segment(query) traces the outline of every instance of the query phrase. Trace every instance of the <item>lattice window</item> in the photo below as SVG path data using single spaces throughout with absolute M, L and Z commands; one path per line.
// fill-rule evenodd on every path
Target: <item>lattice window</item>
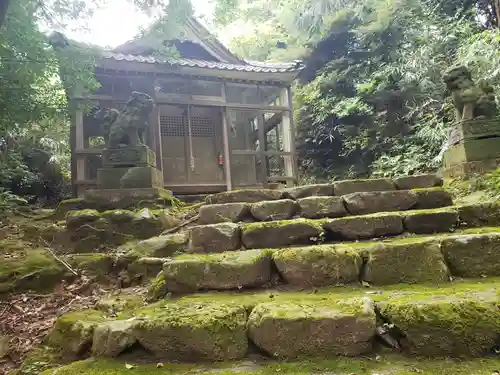
M 171 136 L 182 137 L 188 135 L 188 118 L 185 116 L 160 116 L 160 124 L 161 136 Z M 206 117 L 192 117 L 191 124 L 191 135 L 194 137 L 214 137 L 214 128 L 212 120 Z

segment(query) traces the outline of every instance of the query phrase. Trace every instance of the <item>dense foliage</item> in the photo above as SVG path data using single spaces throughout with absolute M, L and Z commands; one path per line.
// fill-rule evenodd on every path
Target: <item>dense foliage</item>
M 299 130 L 297 144 L 304 173 L 320 179 L 365 176 L 388 176 L 435 170 L 441 165 L 441 157 L 445 147 L 446 126 L 453 120 L 452 107 L 441 78 L 444 71 L 455 63 L 469 65 L 475 77 L 491 79 L 500 93 L 500 34 L 498 30 L 498 1 L 370 0 L 355 1 L 329 0 L 288 1 L 226 0 L 219 2 L 217 18 L 221 25 L 232 19 L 256 26 L 251 33 L 236 36 L 232 42 L 238 52 L 246 57 L 276 59 L 304 58 L 307 64 L 299 85 L 295 87 L 295 119 Z M 288 44 L 285 50 L 275 48 L 283 43 Z

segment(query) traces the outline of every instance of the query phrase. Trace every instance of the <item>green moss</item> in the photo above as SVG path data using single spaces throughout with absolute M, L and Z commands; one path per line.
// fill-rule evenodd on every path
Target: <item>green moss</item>
M 464 361 L 453 360 L 451 359 L 427 360 L 405 358 L 395 355 L 380 355 L 376 357 L 352 358 L 318 359 L 310 358 L 297 361 L 279 362 L 256 362 L 249 366 L 247 362 L 241 363 L 235 362 L 215 365 L 203 365 L 164 363 L 163 367 L 157 369 L 156 364 L 139 364 L 132 370 L 134 374 L 151 375 L 190 375 L 198 373 L 215 373 L 219 375 L 264 375 L 287 374 L 294 375 L 317 374 L 337 374 L 341 375 L 354 374 L 380 374 L 403 375 L 420 372 L 426 375 L 472 375 L 481 374 L 490 375 L 493 369 L 500 367 L 500 360 L 495 358 L 480 359 Z M 77 362 L 57 370 L 57 375 L 123 375 L 130 374 L 131 370 L 126 369 L 124 362 L 117 360 L 97 359 L 91 359 L 81 362 Z M 52 371 L 46 371 L 41 375 L 54 375 Z
M 94 253 L 92 254 L 76 254 L 67 256 L 66 259 L 71 266 L 77 269 L 87 271 L 100 277 L 104 277 L 110 274 L 113 270 L 115 258 L 112 254 L 104 254 Z
M 91 209 L 86 209 L 82 210 L 69 211 L 66 215 L 66 224 L 68 228 L 77 228 L 85 224 L 94 222 L 101 218 L 100 214 L 97 210 Z
M 51 348 L 43 346 L 40 346 L 29 353 L 27 357 L 23 362 L 19 369 L 12 373 L 9 373 L 9 375 L 32 375 L 39 374 L 46 370 L 51 368 L 56 367 L 62 363 L 59 352 Z
M 327 219 L 320 219 L 318 220 L 301 218 L 300 219 L 288 220 L 282 220 L 265 222 L 261 222 L 249 223 L 243 224 L 242 229 L 247 232 L 263 228 L 278 228 L 285 227 L 292 224 L 301 223 L 309 225 L 317 230 L 322 231 L 323 229 L 323 225 Z
M 66 269 L 52 257 L 47 250 L 39 249 L 30 249 L 22 250 L 18 249 L 13 252 L 5 252 L 0 258 L 0 281 L 3 285 L 2 287 L 3 291 L 16 290 L 26 290 L 31 289 L 41 291 L 50 290 L 57 282 L 61 281 Z
M 134 212 L 127 210 L 109 210 L 101 213 L 101 217 L 102 217 L 108 220 L 113 223 L 118 223 L 118 224 L 132 221 L 134 217 Z
M 138 294 L 121 294 L 117 295 L 109 295 L 104 297 L 100 299 L 95 308 L 106 313 L 119 313 L 127 311 L 132 311 L 139 308 L 143 307 L 145 303 L 143 295 Z
M 165 297 L 168 292 L 168 291 L 166 283 L 164 275 L 163 277 L 163 272 L 160 272 L 152 281 L 148 289 L 148 299 L 151 301 L 156 301 L 164 297 Z
M 444 299 L 431 299 L 426 301 L 408 302 L 407 297 L 400 300 L 396 298 L 389 302 L 381 305 L 382 314 L 403 331 L 406 337 L 404 344 L 405 349 L 411 354 L 429 356 L 472 356 L 485 355 L 495 346 L 498 333 L 500 329 L 500 312 L 497 301 L 486 301 L 475 298 L 456 299 L 451 296 Z

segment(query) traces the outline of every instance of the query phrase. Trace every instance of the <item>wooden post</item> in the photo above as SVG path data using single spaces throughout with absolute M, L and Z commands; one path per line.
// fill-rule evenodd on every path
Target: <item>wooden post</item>
M 75 109 L 77 104 L 73 101 L 74 102 L 70 102 L 71 119 L 70 132 L 70 139 L 71 161 L 70 159 L 71 167 L 70 166 L 71 173 L 72 195 L 74 197 L 78 197 L 78 187 L 76 183 L 77 179 L 77 156 L 75 152 L 76 146 L 76 113 Z
M 222 131 L 223 139 L 224 161 L 224 168 L 226 187 L 227 191 L 231 191 L 232 189 L 231 164 L 231 160 L 229 140 L 229 121 L 226 106 L 222 110 Z
M 268 173 L 266 153 L 266 136 L 264 126 L 265 126 L 264 119 L 263 115 L 259 114 L 257 117 L 257 127 L 259 143 L 259 150 L 258 155 L 261 162 L 261 179 L 263 179 L 263 187 L 266 188 L 268 187 Z
M 80 150 L 85 148 L 84 134 L 83 121 L 83 110 L 77 106 L 75 113 L 75 139 L 76 149 Z M 86 180 L 86 161 L 87 157 L 82 155 L 76 155 L 76 180 L 81 181 Z M 80 191 L 78 191 L 78 196 L 81 196 Z
M 294 185 L 297 178 L 296 156 L 295 149 L 295 135 L 293 127 L 291 92 L 290 86 L 281 90 L 280 97 L 280 106 L 287 106 L 289 110 L 283 112 L 282 120 L 283 138 L 283 151 L 291 153 L 291 156 L 283 156 L 284 160 L 285 176 L 294 178 L 294 181 L 288 180 L 286 185 L 289 187 Z
M 155 106 L 151 114 L 149 121 L 149 129 L 148 133 L 151 133 L 150 140 L 150 146 L 154 151 L 156 155 L 156 165 L 159 170 L 163 172 L 163 162 L 162 143 L 161 138 L 160 115 L 160 106 L 157 102 L 156 97 L 156 92 L 155 85 L 156 87 L 156 82 L 153 78 L 152 83 L 151 95 L 155 103 Z

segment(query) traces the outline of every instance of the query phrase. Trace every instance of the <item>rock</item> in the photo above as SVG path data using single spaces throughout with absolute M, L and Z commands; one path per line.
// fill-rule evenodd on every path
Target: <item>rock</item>
M 333 183 L 334 195 L 339 196 L 360 192 L 364 192 L 387 191 L 396 190 L 396 187 L 393 182 L 389 179 L 359 179 L 357 180 L 353 180 L 337 181 Z
M 121 320 L 111 321 L 98 325 L 94 330 L 92 344 L 92 352 L 94 356 L 98 356 L 115 357 L 136 343 L 136 339 L 133 334 L 133 330 L 138 321 L 134 319 L 127 320 Z
M 63 257 L 64 260 L 70 264 L 73 268 L 81 271 L 84 270 L 89 273 L 99 276 L 101 278 L 105 278 L 109 276 L 113 271 L 114 267 L 115 258 L 112 254 L 90 253 L 88 254 L 73 254 Z
M 341 217 L 347 215 L 347 212 L 344 203 L 343 199 L 340 197 L 313 196 L 311 197 L 304 198 L 297 200 L 300 207 L 300 216 L 311 219 L 324 218 L 334 218 Z
M 421 189 L 426 188 L 430 188 L 444 185 L 443 184 L 443 180 L 434 174 L 422 174 L 420 175 L 408 176 L 396 178 L 393 180 L 397 188 L 401 190 Z
M 416 189 L 412 190 L 417 196 L 417 205 L 414 207 L 417 209 L 430 209 L 451 206 L 453 205 L 453 200 L 451 194 L 442 188 L 436 187 L 438 188 Z
M 97 210 L 89 209 L 84 209 L 86 210 L 71 211 L 66 214 L 66 224 L 67 228 L 75 229 L 85 224 L 88 224 L 96 221 L 100 219 L 100 215 Z
M 441 248 L 452 275 L 462 277 L 471 277 L 500 276 L 500 233 L 491 233 L 487 234 L 462 235 L 444 238 L 441 243 Z
M 102 217 L 112 223 L 119 224 L 127 223 L 132 221 L 133 220 L 135 216 L 134 212 L 127 210 L 109 210 L 102 213 L 101 216 Z
M 166 282 L 164 277 L 163 272 L 161 272 L 153 279 L 151 284 L 150 284 L 147 292 L 147 296 L 149 301 L 156 301 L 166 296 L 168 292 Z
M 410 238 L 386 243 L 379 243 L 365 248 L 368 259 L 364 271 L 363 280 L 375 285 L 381 285 L 405 283 L 407 284 L 418 283 L 444 283 L 449 281 L 449 273 L 440 250 L 439 242 L 431 239 Z
M 291 219 L 294 216 L 298 209 L 298 205 L 293 200 L 289 199 L 281 199 L 283 200 L 268 201 L 264 201 L 252 204 L 250 209 L 252 216 L 256 219 L 260 221 L 283 220 Z
M 417 204 L 417 194 L 411 191 L 382 191 L 380 192 L 363 192 L 344 195 L 343 197 L 347 211 L 354 215 L 360 215 L 381 212 L 388 212 L 409 210 Z
M 166 259 L 162 258 L 146 257 L 142 257 L 135 261 L 128 266 L 128 272 L 133 276 L 141 276 L 144 278 L 149 278 L 154 277 L 160 273 L 163 268 L 163 264 L 165 263 Z
M 185 303 L 173 304 L 168 303 L 151 308 L 147 308 L 138 316 L 145 316 L 145 320 L 140 322 L 134 330 L 134 334 L 140 344 L 147 350 L 158 356 L 167 360 L 185 361 L 200 360 L 220 361 L 227 360 L 236 360 L 245 357 L 248 346 L 248 340 L 246 334 L 247 313 L 245 307 L 233 304 L 211 303 Z
M 271 256 L 269 251 L 261 250 L 247 250 L 236 252 L 228 252 L 220 254 L 200 255 L 182 255 L 172 260 L 165 263 L 163 270 L 165 280 L 168 291 L 176 293 L 184 293 L 193 292 L 199 290 L 218 290 L 239 289 L 245 287 L 258 287 L 270 281 L 271 275 Z
M 245 224 L 242 229 L 242 242 L 246 248 L 274 248 L 292 245 L 308 244 L 317 242 L 323 234 L 322 222 L 305 219 L 290 220 L 267 222 Z
M 449 232 L 454 231 L 458 224 L 458 214 L 457 210 L 453 208 L 445 209 L 426 210 L 407 212 L 404 219 L 404 227 L 409 233 L 422 234 L 432 233 Z
M 334 219 L 325 222 L 324 227 L 326 231 L 326 236 L 335 239 L 345 239 L 349 240 L 366 239 L 388 236 L 392 236 L 400 234 L 404 232 L 403 221 L 403 216 L 398 213 L 379 213 L 377 214 L 360 216 L 356 216 Z
M 118 252 L 133 258 L 146 257 L 151 257 L 164 258 L 169 257 L 178 252 L 183 252 L 188 240 L 188 233 L 184 232 L 167 235 L 161 235 L 137 242 L 135 241 L 130 242 L 123 245 L 118 248 Z
M 273 257 L 274 262 L 280 274 L 289 284 L 307 287 L 308 286 L 323 286 L 353 283 L 359 281 L 359 276 L 363 262 L 361 256 L 353 249 L 349 246 L 345 245 L 315 245 L 317 246 L 302 247 L 283 249 L 274 252 Z
M 310 356 L 318 357 L 323 356 L 328 357 L 339 355 L 354 356 L 369 353 L 372 349 L 372 344 L 375 333 L 376 319 L 375 314 L 371 301 L 363 299 L 357 299 L 334 303 L 315 304 L 306 302 L 298 304 L 294 303 L 263 303 L 258 305 L 252 310 L 248 322 L 248 333 L 249 337 L 255 345 L 269 355 L 275 357 L 292 359 L 297 357 Z
M 63 220 L 65 219 L 67 213 L 71 211 L 79 210 L 83 210 L 89 208 L 87 203 L 81 198 L 71 198 L 73 199 L 62 200 L 58 205 L 52 217 L 51 217 L 54 221 Z
M 92 343 L 93 333 L 96 326 L 105 320 L 103 312 L 94 310 L 85 310 L 64 314 L 58 318 L 50 334 L 46 337 L 45 341 L 48 345 L 61 351 L 62 356 L 74 358 L 84 353 Z
M 243 189 L 241 190 L 229 191 L 210 195 L 206 197 L 206 204 L 219 204 L 240 202 L 253 203 L 262 201 L 277 200 L 282 198 L 283 194 L 280 190 L 263 189 Z
M 148 238 L 160 235 L 163 230 L 163 226 L 162 219 L 158 216 L 153 213 L 150 209 L 144 208 L 136 213 L 131 223 L 124 228 L 120 228 L 121 231 L 140 239 L 148 239 Z
M 302 198 L 316 196 L 333 196 L 333 184 L 312 184 L 310 185 L 306 185 L 289 188 L 283 190 L 284 195 L 286 198 L 290 198 L 296 200 Z
M 220 223 L 216 224 L 195 226 L 190 229 L 188 244 L 188 251 L 195 253 L 208 253 L 229 251 L 239 249 L 241 246 L 241 229 L 237 224 L 231 223 Z
M 472 204 L 460 205 L 457 207 L 460 221 L 463 226 L 469 227 L 492 226 L 500 226 L 500 204 L 493 201 L 491 202 L 478 203 Z
M 228 203 L 224 204 L 215 204 L 205 205 L 200 208 L 199 215 L 200 216 L 199 221 L 202 224 L 211 224 L 223 222 L 237 222 L 241 221 L 250 216 L 250 209 L 249 204 L 245 203 Z
M 485 355 L 497 344 L 498 332 L 500 332 L 500 312 L 497 301 L 482 301 L 472 297 L 465 299 L 454 299 L 447 296 L 430 300 L 413 301 L 403 298 L 391 300 L 387 303 L 381 304 L 380 308 L 382 315 L 386 317 L 399 329 L 406 335 L 403 348 L 410 354 L 418 356 L 461 357 L 480 356 Z

